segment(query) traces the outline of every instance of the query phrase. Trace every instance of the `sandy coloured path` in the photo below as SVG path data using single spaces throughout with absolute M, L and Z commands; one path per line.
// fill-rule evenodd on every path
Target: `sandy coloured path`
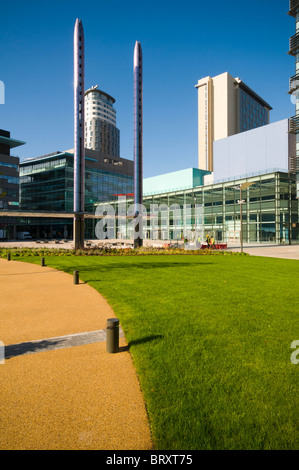
M 2 431 L 0 435 L 0 449 L 56 449 L 141 450 L 152 449 L 152 445 L 147 416 L 142 394 L 129 351 L 125 347 L 125 338 L 120 338 L 121 351 L 116 354 L 107 354 L 105 341 L 60 349 L 54 349 L 6 358 L 4 364 L 0 364 L 0 421 Z M 10 345 L 55 337 L 106 329 L 107 319 L 115 316 L 111 308 L 98 292 L 86 284 L 74 285 L 72 276 L 47 267 L 0 259 L 0 276 L 1 286 L 0 309 L 0 339 L 6 347 Z

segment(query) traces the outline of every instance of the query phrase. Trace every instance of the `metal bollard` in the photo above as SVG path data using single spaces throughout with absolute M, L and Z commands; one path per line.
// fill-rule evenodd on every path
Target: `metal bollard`
M 43 256 L 41 259 L 41 266 L 45 266 L 45 259 Z
M 79 284 L 79 271 L 75 270 L 74 272 L 73 270 L 73 283 L 75 284 Z
M 106 349 L 108 353 L 117 353 L 119 349 L 119 320 L 115 318 L 111 318 L 107 320 L 106 342 Z
M 10 261 L 11 259 L 11 254 L 9 253 L 7 253 L 7 261 Z

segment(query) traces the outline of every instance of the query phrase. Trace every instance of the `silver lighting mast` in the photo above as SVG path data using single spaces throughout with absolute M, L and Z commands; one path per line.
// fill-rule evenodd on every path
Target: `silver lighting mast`
M 76 249 L 84 248 L 84 182 L 85 160 L 84 133 L 84 92 L 85 88 L 84 83 L 84 34 L 82 21 L 77 19 L 75 24 L 74 35 L 74 244 Z
M 140 42 L 136 41 L 134 51 L 134 131 L 134 196 L 135 218 L 138 218 L 138 223 L 135 224 L 135 236 L 138 231 L 138 235 L 134 237 L 134 247 L 139 247 L 143 245 L 142 226 L 142 214 L 139 214 L 139 209 L 143 202 L 143 74 L 142 51 Z

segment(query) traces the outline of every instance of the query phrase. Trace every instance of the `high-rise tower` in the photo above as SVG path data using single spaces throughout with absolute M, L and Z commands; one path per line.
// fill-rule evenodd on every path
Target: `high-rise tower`
M 136 225 L 135 232 L 138 232 L 138 236 L 134 240 L 134 247 L 142 246 L 143 242 L 142 229 L 142 214 L 139 213 L 139 209 L 143 202 L 143 70 L 142 51 L 140 42 L 136 41 L 134 51 L 134 68 L 133 72 L 134 76 L 134 195 L 135 217 L 138 216 L 138 229 Z
M 296 24 L 296 34 L 291 37 L 290 40 L 289 54 L 295 57 L 296 61 L 296 71 L 295 75 L 290 78 L 289 92 L 293 97 L 293 101 L 295 105 L 295 115 L 289 119 L 289 132 L 296 135 L 296 153 L 293 157 L 290 162 L 290 171 L 296 173 L 297 187 L 296 194 L 297 192 L 297 198 L 299 198 L 299 0 L 290 0 L 290 9 L 288 13 L 291 16 L 295 18 Z
M 215 77 L 208 77 L 201 79 L 195 87 L 198 89 L 198 154 L 199 168 L 204 170 L 213 171 L 213 142 L 233 135 L 268 124 L 270 120 L 269 114 L 272 109 L 270 105 L 265 101 L 239 78 L 235 78 L 226 72 Z
M 77 18 L 74 31 L 74 243 L 76 249 L 84 247 L 84 164 L 85 160 L 84 137 L 84 34 L 82 21 Z
M 120 134 L 119 130 L 116 126 L 116 111 L 114 108 L 115 99 L 104 91 L 98 89 L 98 85 L 92 87 L 85 92 L 85 147 L 94 150 L 99 151 L 110 157 L 115 157 L 119 158 L 120 154 Z

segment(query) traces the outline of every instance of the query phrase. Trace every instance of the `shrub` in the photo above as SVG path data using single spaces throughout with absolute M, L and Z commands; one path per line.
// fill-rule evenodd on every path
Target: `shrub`
M 54 248 L 50 249 L 40 248 L 18 248 L 14 247 L 12 248 L 0 248 L 0 258 L 6 258 L 8 253 L 11 253 L 11 259 L 28 256 L 32 257 L 45 256 L 73 256 L 71 255 L 80 256 L 127 256 L 170 255 L 194 255 L 208 256 L 227 255 L 248 256 L 248 254 L 239 252 L 216 250 L 207 249 L 191 250 L 186 250 L 176 247 L 160 247 L 150 248 L 144 247 L 137 249 L 127 248 L 121 249 L 102 247 L 97 247 L 77 250 L 73 249 L 58 249 Z

